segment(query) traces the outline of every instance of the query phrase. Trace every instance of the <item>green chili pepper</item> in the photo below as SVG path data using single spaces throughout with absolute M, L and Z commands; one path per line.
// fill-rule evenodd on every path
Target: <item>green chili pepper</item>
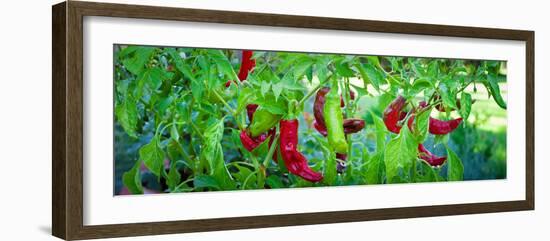
M 347 153 L 348 149 L 348 144 L 346 140 L 343 125 L 343 116 L 340 104 L 340 96 L 338 93 L 338 88 L 332 88 L 329 92 L 325 97 L 325 105 L 323 111 L 326 125 L 327 129 L 327 135 L 329 143 L 334 149 L 338 153 Z
M 260 108 L 254 112 L 253 116 L 252 121 L 249 128 L 251 136 L 256 137 L 266 132 L 272 128 L 278 123 L 282 116 L 280 115 L 273 114 L 267 110 L 265 109 Z

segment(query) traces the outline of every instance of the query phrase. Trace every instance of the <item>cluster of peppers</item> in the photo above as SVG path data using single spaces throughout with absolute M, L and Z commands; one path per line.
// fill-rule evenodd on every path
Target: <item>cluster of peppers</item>
M 322 87 L 316 94 L 313 108 L 315 120 L 313 124 L 314 128 L 322 135 L 328 138 L 329 144 L 334 148 L 338 162 L 337 171 L 342 173 L 345 168 L 345 163 L 347 156 L 345 153 L 347 153 L 348 147 L 345 135 L 355 133 L 361 131 L 365 126 L 365 121 L 361 119 L 352 119 L 354 118 L 345 119 L 341 109 L 345 104 L 342 97 L 338 95 L 337 91 L 333 91 L 328 87 Z M 354 100 L 355 98 L 354 92 L 350 91 L 350 99 Z
M 250 123 L 247 129 L 241 131 L 240 139 L 245 149 L 251 152 L 269 138 L 269 147 L 273 144 L 276 133 L 276 125 L 279 124 L 280 139 L 278 151 L 273 154 L 273 160 L 277 162 L 278 158 L 277 152 L 279 152 L 289 172 L 312 182 L 322 181 L 323 176 L 309 167 L 306 157 L 297 150 L 298 140 L 298 131 L 299 123 L 297 119 L 283 119 L 283 115 L 276 115 L 254 104 L 247 104 L 247 115 Z M 346 119 L 341 109 L 346 106 L 336 88 L 322 87 L 316 94 L 313 108 L 315 120 L 313 126 L 320 134 L 328 138 L 329 143 L 336 153 L 338 161 L 337 172 L 341 172 L 345 169 L 346 154 L 348 150 L 346 135 L 361 131 L 365 126 L 365 121 L 361 119 Z M 383 115 L 384 123 L 389 131 L 398 134 L 402 127 L 402 123 L 408 114 L 403 110 L 407 102 L 404 97 L 398 96 L 385 110 Z M 445 121 L 429 117 L 429 133 L 436 135 L 445 135 L 456 129 L 462 121 L 462 118 Z M 254 68 L 256 64 L 254 59 L 252 59 L 253 51 L 244 50 L 242 54 L 241 65 L 238 76 L 240 81 L 246 80 L 249 74 Z M 432 166 L 440 166 L 446 161 L 447 157 L 439 157 L 429 152 L 421 142 L 418 146 L 419 157 Z M 415 113 L 427 107 L 426 102 L 422 101 L 417 109 L 410 110 L 407 125 L 412 130 Z M 446 111 L 443 105 L 439 104 L 434 107 L 442 112 Z M 350 91 L 350 99 L 355 99 L 354 93 Z M 226 87 L 230 86 L 231 81 L 227 81 Z M 456 106 L 460 106 L 459 101 Z
M 292 173 L 305 179 L 312 182 L 317 182 L 323 179 L 322 174 L 314 171 L 308 166 L 308 162 L 304 155 L 297 150 L 298 138 L 298 131 L 299 123 L 297 119 L 292 119 L 288 120 L 282 119 L 282 115 L 276 115 L 262 108 L 255 104 L 247 104 L 247 115 L 250 123 L 247 129 L 241 131 L 240 136 L 241 143 L 245 149 L 251 152 L 255 149 L 267 139 L 269 138 L 269 146 L 272 146 L 276 132 L 276 125 L 279 124 L 280 134 L 279 151 L 287 169 Z M 240 70 L 238 76 L 241 82 L 246 80 L 250 71 L 255 67 L 255 61 L 252 57 L 253 51 L 243 51 Z M 273 161 L 278 161 L 277 151 L 273 155 Z M 227 87 L 232 83 L 228 81 L 225 86 Z
M 407 117 L 407 113 L 403 111 L 406 101 L 404 97 L 399 96 L 391 102 L 385 110 L 383 115 L 383 119 L 387 129 L 391 132 L 398 134 L 402 127 L 401 122 Z M 458 118 L 446 121 L 437 119 L 429 116 L 429 133 L 436 135 L 445 135 L 455 130 L 459 126 L 463 119 L 462 118 Z M 419 157 L 425 161 L 430 165 L 435 167 L 440 166 L 446 161 L 447 157 L 438 157 L 427 150 L 421 142 L 418 146 Z M 419 103 L 418 109 L 414 109 L 410 110 L 409 115 L 410 116 L 407 123 L 408 128 L 412 130 L 412 125 L 414 121 L 415 113 L 427 107 L 427 103 L 424 100 Z M 436 104 L 436 109 L 442 112 L 446 111 L 442 104 Z M 461 105 L 457 100 L 457 106 Z
M 249 104 L 247 107 L 247 113 L 250 123 L 247 129 L 241 131 L 240 135 L 240 139 L 245 149 L 251 152 L 262 143 L 269 138 L 269 146 L 272 145 L 276 132 L 275 125 L 279 124 L 280 141 L 278 150 L 285 165 L 289 172 L 311 182 L 320 182 L 323 178 L 322 174 L 316 172 L 309 167 L 306 157 L 297 150 L 298 140 L 298 131 L 299 123 L 297 119 L 283 119 L 283 116 L 274 114 L 262 108 L 255 104 Z M 334 147 L 338 159 L 345 161 L 348 148 L 347 140 L 345 135 L 358 132 L 364 128 L 365 122 L 359 119 L 348 119 L 344 120 L 341 108 L 345 106 L 342 98 L 338 95 L 337 90 L 332 91 L 327 87 L 320 89 L 317 93 L 314 104 L 315 120 L 314 126 L 322 135 L 327 137 L 330 145 Z M 255 66 L 255 61 L 252 57 L 252 51 L 243 51 L 243 56 L 238 78 L 242 81 L 246 80 L 248 74 Z M 273 155 L 273 161 L 278 161 L 277 151 Z M 338 170 L 341 171 L 343 166 L 342 162 L 338 162 Z M 351 99 L 354 99 L 354 93 L 350 92 Z M 229 81 L 226 85 L 227 87 L 232 83 Z

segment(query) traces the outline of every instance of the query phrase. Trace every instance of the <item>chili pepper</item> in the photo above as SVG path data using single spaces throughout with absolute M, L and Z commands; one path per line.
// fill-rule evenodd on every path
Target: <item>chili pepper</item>
M 246 80 L 248 75 L 250 71 L 252 71 L 256 64 L 255 60 L 253 58 L 252 60 L 253 51 L 247 50 L 243 50 L 242 53 L 241 65 L 239 70 L 238 77 L 240 81 L 242 81 Z M 232 81 L 227 81 L 225 85 L 226 87 L 230 86 Z
M 251 152 L 256 148 L 263 142 L 267 139 L 268 136 L 265 133 L 257 137 L 251 137 L 244 129 L 242 132 L 241 130 L 240 137 L 241 143 L 243 144 L 244 148 Z
M 255 113 L 258 107 L 258 105 L 256 104 L 249 104 L 246 106 L 247 110 L 247 115 L 250 122 L 252 122 L 254 113 Z
M 325 103 L 325 98 L 326 94 L 330 91 L 330 87 L 322 87 L 316 94 L 316 95 L 313 109 L 315 118 L 317 122 L 321 127 L 325 127 L 326 125 L 325 123 L 323 111 Z M 354 92 L 350 90 L 350 97 L 353 101 L 355 98 L 355 94 Z M 343 99 L 341 96 L 340 101 L 340 106 L 344 108 L 345 104 Z
M 282 116 L 280 115 L 273 114 L 267 110 L 265 109 L 259 109 L 253 113 L 252 121 L 249 127 L 250 133 L 252 137 L 255 137 L 271 129 L 278 123 Z
M 431 134 L 438 135 L 443 135 L 447 134 L 451 132 L 459 126 L 463 119 L 461 118 L 454 119 L 447 121 L 440 120 L 430 117 L 429 124 L 429 131 Z
M 280 120 L 280 147 L 281 155 L 286 166 L 289 171 L 294 174 L 301 177 L 306 180 L 313 182 L 317 182 L 323 179 L 322 175 L 312 170 L 308 165 L 307 159 L 297 150 L 298 138 L 298 129 L 299 123 L 297 119 L 293 119 L 289 120 Z
M 346 134 L 350 134 L 358 132 L 362 130 L 365 126 L 365 121 L 361 119 L 345 119 L 343 123 L 344 133 Z
M 340 105 L 340 97 L 338 94 L 336 89 L 333 89 L 326 94 L 325 99 L 325 105 L 323 109 L 323 113 L 325 118 L 325 122 L 327 129 L 327 135 L 329 144 L 334 148 L 335 152 L 340 153 L 347 153 L 348 149 L 348 144 L 345 136 L 343 124 L 343 118 L 342 111 Z
M 316 130 L 321 134 L 326 137 L 327 133 L 326 127 L 320 124 L 316 121 L 314 121 L 313 125 Z
M 419 157 L 422 159 L 426 161 L 429 165 L 434 166 L 439 166 L 443 164 L 446 161 L 447 157 L 440 157 L 436 156 L 427 150 L 423 145 L 424 144 L 420 144 L 418 145 Z
M 398 96 L 386 109 L 384 112 L 384 122 L 388 130 L 397 134 L 398 134 L 402 126 L 400 126 L 398 122 L 404 118 L 400 116 L 406 116 L 401 110 L 405 102 L 405 98 Z M 429 120 L 429 133 L 436 135 L 442 135 L 447 134 L 451 132 L 459 126 L 462 121 L 462 118 L 452 119 L 454 120 L 445 121 L 430 117 Z M 410 129 L 412 130 L 412 125 L 414 118 L 414 110 L 410 110 L 413 112 L 407 123 Z M 419 103 L 419 108 L 425 108 L 427 105 L 425 101 Z
M 400 95 L 390 103 L 383 113 L 383 119 L 386 126 L 388 130 L 392 132 L 397 134 L 400 132 L 401 126 L 399 125 L 399 121 L 406 117 L 403 114 L 402 110 L 405 105 L 406 101 L 404 97 Z

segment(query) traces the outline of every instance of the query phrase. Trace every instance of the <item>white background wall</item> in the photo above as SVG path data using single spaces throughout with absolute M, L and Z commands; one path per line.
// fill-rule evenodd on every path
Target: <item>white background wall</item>
M 550 65 L 550 61 L 545 54 L 550 54 L 549 8 L 544 1 L 462 1 L 411 1 L 401 0 L 368 2 L 347 0 L 327 1 L 303 1 L 289 0 L 267 1 L 238 0 L 228 1 L 203 0 L 187 1 L 164 0 L 154 2 L 158 5 L 165 4 L 201 8 L 339 17 L 489 27 L 536 30 L 536 151 L 536 211 L 395 220 L 262 229 L 127 238 L 123 240 L 257 240 L 421 240 L 523 240 L 527 237 L 531 240 L 548 240 L 550 217 L 550 161 L 545 152 L 547 145 L 546 137 L 550 132 L 546 119 L 549 115 L 546 89 L 550 88 L 548 80 L 550 76 L 545 67 Z M 51 5 L 59 1 L 5 1 L 0 8 L 1 27 L 0 40 L 0 229 L 0 240 L 56 240 L 50 236 L 51 224 L 51 66 Z M 129 0 L 133 3 L 153 2 L 147 1 Z M 346 203 L 335 196 L 335 202 Z

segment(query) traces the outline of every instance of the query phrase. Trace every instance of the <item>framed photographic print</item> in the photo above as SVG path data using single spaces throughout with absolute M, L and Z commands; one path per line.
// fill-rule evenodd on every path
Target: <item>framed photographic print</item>
M 526 210 L 534 210 L 534 32 L 530 31 L 360 20 L 70 1 L 53 6 L 53 196 L 53 235 L 67 240 L 329 223 Z

